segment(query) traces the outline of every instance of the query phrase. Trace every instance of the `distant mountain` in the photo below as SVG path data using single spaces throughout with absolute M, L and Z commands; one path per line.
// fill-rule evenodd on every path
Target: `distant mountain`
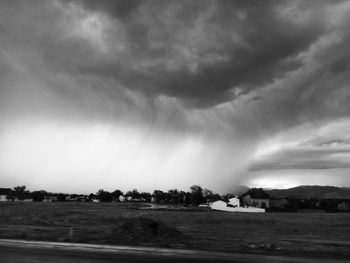
M 280 189 L 264 190 L 272 197 L 294 197 L 309 198 L 342 199 L 350 199 L 350 187 L 345 187 L 323 186 L 319 186 L 315 185 L 313 186 L 300 186 L 292 188 L 286 189 Z
M 236 186 L 229 190 L 231 191 L 228 191 L 234 195 L 239 196 L 243 194 L 249 190 L 250 189 L 251 189 L 250 187 L 242 185 L 237 185 L 239 186 Z

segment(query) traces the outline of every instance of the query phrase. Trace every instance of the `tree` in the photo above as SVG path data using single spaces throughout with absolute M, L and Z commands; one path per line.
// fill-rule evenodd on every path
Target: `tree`
M 88 197 L 88 198 L 90 201 L 96 198 L 96 195 L 92 193 L 90 193 Z
M 173 189 L 168 191 L 168 202 L 174 204 L 179 204 L 180 202 L 180 195 L 177 189 Z
M 116 190 L 111 193 L 113 200 L 119 200 L 119 198 L 122 194 L 123 196 L 123 192 L 119 190 Z
M 165 198 L 165 193 L 163 191 L 159 190 L 154 190 L 153 195 L 151 196 L 153 196 L 156 203 L 159 203 L 164 202 Z
M 20 200 L 23 200 L 30 195 L 30 192 L 28 191 L 26 191 L 26 186 L 22 185 L 24 186 L 18 186 L 14 187 L 14 193 L 13 191 L 14 196 Z
M 142 199 L 144 199 L 144 201 L 148 202 L 152 201 L 151 200 L 152 195 L 150 193 L 146 192 L 141 192 L 140 197 Z
M 184 205 L 186 204 L 186 192 L 182 191 L 180 191 L 179 194 L 179 204 Z
M 34 202 L 42 202 L 46 195 L 47 194 L 46 191 L 40 190 L 42 191 L 33 191 L 31 194 L 32 197 Z
M 66 195 L 62 193 L 59 193 L 57 197 L 57 200 L 60 202 L 65 202 L 66 200 Z
M 10 189 L 7 194 L 6 197 L 7 200 L 10 201 L 15 201 L 14 191 Z
M 15 194 L 16 193 L 23 193 L 25 191 L 26 187 L 27 186 L 22 185 L 24 186 L 18 186 L 14 187 Z
M 203 188 L 198 185 L 194 185 L 190 187 L 191 193 L 191 204 L 194 205 L 198 205 L 202 203 L 204 199 L 203 196 Z
M 192 194 L 189 192 L 185 192 L 184 202 L 184 206 L 185 204 L 186 206 L 191 204 Z
M 137 189 L 133 189 L 132 191 L 128 191 L 126 194 L 126 196 L 129 196 L 133 199 L 140 199 L 140 194 Z
M 99 198 L 100 202 L 111 202 L 113 198 L 110 192 L 106 191 L 103 190 L 105 189 L 101 189 L 96 193 L 98 200 Z
M 206 188 L 203 191 L 203 195 L 204 201 L 209 202 L 213 202 L 219 200 L 220 200 L 220 195 L 216 193 L 213 192 L 213 191 Z

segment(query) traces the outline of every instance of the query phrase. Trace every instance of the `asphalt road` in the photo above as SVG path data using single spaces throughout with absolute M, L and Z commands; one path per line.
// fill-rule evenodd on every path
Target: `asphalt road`
M 126 262 L 165 262 L 169 263 L 176 262 L 184 263 L 189 262 L 228 262 L 245 263 L 249 262 L 256 263 L 278 262 L 297 263 L 301 262 L 310 263 L 317 263 L 330 262 L 339 263 L 350 262 L 346 260 L 335 260 L 327 258 L 305 258 L 295 257 L 239 254 L 219 253 L 189 250 L 184 250 L 138 247 L 114 246 L 105 246 L 85 244 L 58 243 L 54 242 L 35 242 L 15 240 L 0 240 L 0 263 L 39 263 L 43 262 L 48 263 L 97 263 Z

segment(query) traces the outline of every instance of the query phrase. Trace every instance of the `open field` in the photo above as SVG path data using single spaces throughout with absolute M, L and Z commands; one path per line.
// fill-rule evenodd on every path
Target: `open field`
M 253 214 L 220 212 L 205 209 L 155 210 L 140 209 L 141 204 L 109 203 L 30 203 L 2 202 L 0 206 L 0 238 L 7 238 L 33 240 L 60 241 L 103 244 L 116 244 L 154 246 L 230 252 L 281 254 L 329 256 L 350 257 L 350 213 L 275 213 Z

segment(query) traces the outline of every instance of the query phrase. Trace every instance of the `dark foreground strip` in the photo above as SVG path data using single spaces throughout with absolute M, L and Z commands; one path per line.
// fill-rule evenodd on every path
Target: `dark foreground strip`
M 236 254 L 190 250 L 126 246 L 98 245 L 91 244 L 69 243 L 49 242 L 14 240 L 0 239 L 0 263 L 12 262 L 17 263 L 32 263 L 36 262 L 67 263 L 71 262 L 78 263 L 97 263 L 126 262 L 168 262 L 166 263 L 178 262 L 182 263 L 189 262 L 253 262 L 284 262 L 297 263 L 301 262 L 310 263 L 326 262 L 343 263 L 349 261 L 331 259 L 291 257 L 248 254 Z

